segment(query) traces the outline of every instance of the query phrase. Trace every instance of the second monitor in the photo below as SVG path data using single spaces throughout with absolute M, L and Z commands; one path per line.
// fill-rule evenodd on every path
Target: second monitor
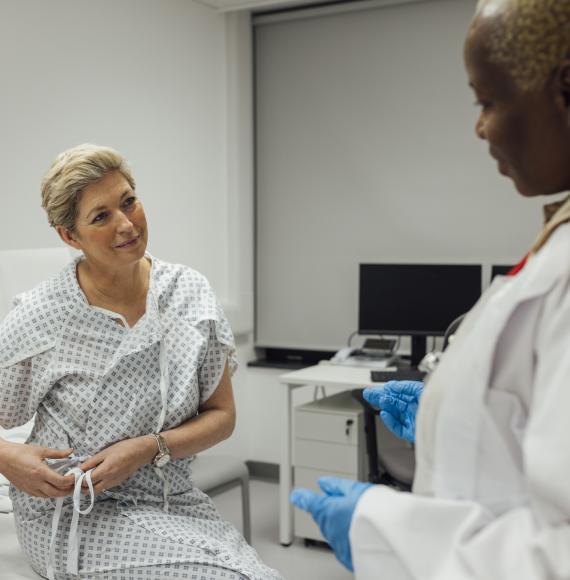
M 453 320 L 470 310 L 480 296 L 482 287 L 482 265 L 452 264 L 360 264 L 359 310 L 359 333 L 363 335 L 377 334 L 392 335 L 408 335 L 412 337 L 411 363 L 415 367 L 426 353 L 426 336 L 441 336 Z

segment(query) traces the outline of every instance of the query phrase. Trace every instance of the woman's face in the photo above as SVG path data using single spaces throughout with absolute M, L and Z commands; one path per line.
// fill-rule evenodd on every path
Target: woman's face
M 511 178 L 519 192 L 525 196 L 547 195 L 570 189 L 570 134 L 565 100 L 562 95 L 557 95 L 552 82 L 542 89 L 532 92 L 522 92 L 503 67 L 491 62 L 483 41 L 485 31 L 471 30 L 465 45 L 465 62 L 470 84 L 474 91 L 481 111 L 475 127 L 477 135 L 488 142 L 490 155 L 497 161 L 499 172 Z
M 118 170 L 107 174 L 97 182 L 88 186 L 83 190 L 78 204 L 75 228 L 70 234 L 75 248 L 83 251 L 87 259 L 105 268 L 126 265 L 140 260 L 144 255 L 148 239 L 147 225 L 143 206 L 125 178 Z

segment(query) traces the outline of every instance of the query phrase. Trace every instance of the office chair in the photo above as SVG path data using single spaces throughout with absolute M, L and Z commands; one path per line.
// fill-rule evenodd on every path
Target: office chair
M 398 438 L 389 431 L 378 415 L 378 410 L 367 402 L 362 395 L 364 389 L 353 389 L 350 394 L 364 407 L 364 418 L 367 456 L 368 462 L 368 480 L 373 483 L 383 483 L 403 490 L 410 491 L 413 482 L 415 463 L 414 449 L 413 445 Z M 443 350 L 446 349 L 464 318 L 465 313 L 455 319 L 448 327 L 444 335 Z
M 413 480 L 415 465 L 415 461 L 413 445 L 398 438 L 389 431 L 378 417 L 378 409 L 370 405 L 362 396 L 363 389 L 353 389 L 350 394 L 364 407 L 364 420 L 367 460 L 368 460 L 368 481 L 377 484 L 385 484 L 406 491 L 410 491 Z

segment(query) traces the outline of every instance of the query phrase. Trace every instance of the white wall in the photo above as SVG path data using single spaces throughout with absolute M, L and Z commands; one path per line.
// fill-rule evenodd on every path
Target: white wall
M 258 409 L 263 406 L 252 389 L 251 374 L 246 362 L 254 359 L 253 342 L 253 269 L 254 265 L 253 250 L 254 223 L 253 180 L 253 93 L 252 38 L 249 13 L 243 12 L 226 15 L 226 45 L 227 79 L 226 88 L 227 110 L 227 151 L 228 223 L 229 248 L 228 261 L 229 285 L 232 291 L 225 307 L 235 335 L 240 365 L 233 379 L 234 392 L 237 410 L 237 426 L 231 438 L 210 451 L 214 453 L 229 453 L 245 460 L 260 457 L 253 452 L 254 440 L 265 437 L 265 426 L 257 422 Z M 271 456 L 267 461 L 278 461 Z M 269 388 L 270 397 L 274 390 Z
M 83 0 L 1 0 L 0 5 L 0 69 L 3 75 L 0 96 L 0 139 L 2 223 L 0 249 L 9 249 L 59 245 L 54 232 L 50 231 L 38 199 L 41 176 L 57 153 L 78 143 L 89 142 L 114 146 L 130 160 L 150 224 L 150 251 L 163 259 L 190 264 L 207 276 L 223 299 L 228 298 L 228 207 L 226 173 L 226 76 L 225 17 L 206 7 L 188 0 L 100 0 L 94 3 Z

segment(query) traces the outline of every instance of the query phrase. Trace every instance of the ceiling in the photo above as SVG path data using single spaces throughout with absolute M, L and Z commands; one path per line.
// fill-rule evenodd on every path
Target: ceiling
M 306 6 L 320 4 L 324 2 L 317 0 L 197 0 L 221 12 L 237 11 L 242 10 L 262 10 L 268 8 L 272 9 L 276 8 L 287 7 Z

